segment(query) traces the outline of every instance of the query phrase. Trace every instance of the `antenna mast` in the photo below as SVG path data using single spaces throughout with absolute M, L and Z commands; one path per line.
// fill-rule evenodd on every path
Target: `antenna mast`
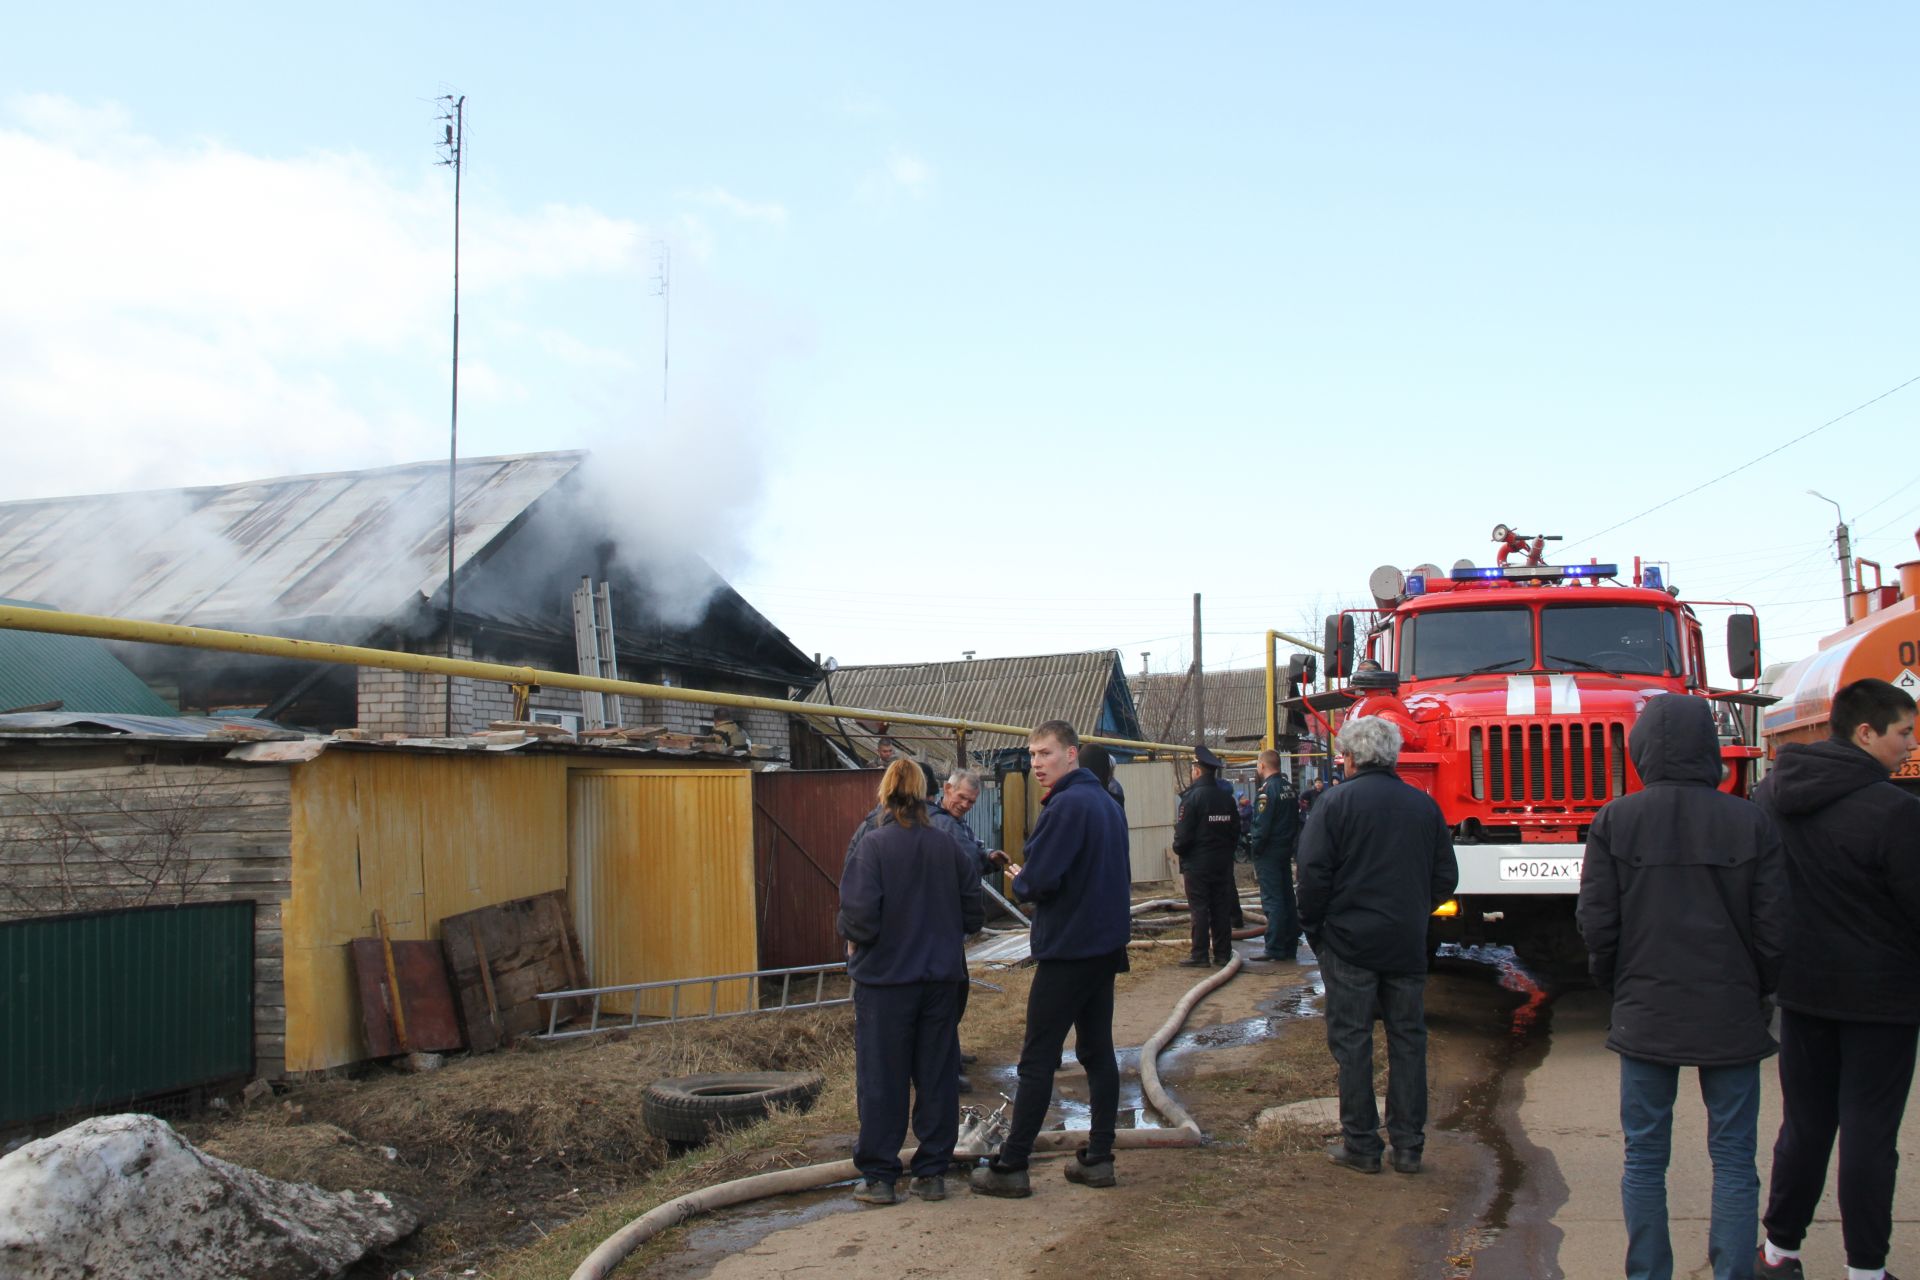
M 444 157 L 438 163 L 453 169 L 454 179 L 453 293 L 450 434 L 447 492 L 447 598 L 445 628 L 446 657 L 455 658 L 454 618 L 455 612 L 456 483 L 457 459 L 459 323 L 459 282 L 461 183 L 463 168 L 464 96 L 445 95 L 437 100 L 445 107 L 440 119 L 444 127 L 443 138 L 436 144 Z M 453 678 L 449 675 L 446 679 L 443 733 L 450 737 L 453 733 Z
M 666 405 L 668 398 L 670 335 L 670 282 L 671 254 L 670 245 L 663 241 L 656 244 L 656 271 L 654 295 L 662 300 L 662 404 Z

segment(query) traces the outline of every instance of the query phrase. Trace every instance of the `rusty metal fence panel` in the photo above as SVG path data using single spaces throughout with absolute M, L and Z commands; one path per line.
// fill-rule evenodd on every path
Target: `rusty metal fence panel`
M 253 1071 L 253 1019 L 254 903 L 245 901 L 147 908 L 23 919 L 0 923 L 0 1129 L 70 1112 L 99 1109 L 245 1077 Z
M 875 803 L 881 773 L 876 770 L 774 771 L 753 776 L 756 894 L 760 928 L 760 968 L 771 969 L 823 964 L 844 959 L 844 947 L 833 929 L 839 902 L 838 885 L 850 836 Z

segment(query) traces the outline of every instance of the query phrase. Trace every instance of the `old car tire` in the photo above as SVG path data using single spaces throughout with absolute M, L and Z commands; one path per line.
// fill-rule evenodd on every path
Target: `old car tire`
M 693 1144 L 705 1143 L 717 1131 L 752 1123 L 767 1116 L 774 1106 L 809 1109 L 825 1084 L 820 1073 L 794 1072 L 755 1072 L 693 1075 L 653 1081 L 643 1092 L 643 1120 L 652 1135 L 671 1142 Z

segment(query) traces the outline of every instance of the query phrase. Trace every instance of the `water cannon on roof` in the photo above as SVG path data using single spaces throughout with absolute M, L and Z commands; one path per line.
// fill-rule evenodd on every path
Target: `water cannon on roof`
M 1520 533 L 1503 523 L 1498 523 L 1492 529 L 1492 540 L 1500 546 L 1495 558 L 1497 565 L 1504 566 L 1512 553 L 1518 551 L 1524 553 L 1526 565 L 1541 565 L 1545 542 L 1562 540 L 1562 535 L 1531 535 Z

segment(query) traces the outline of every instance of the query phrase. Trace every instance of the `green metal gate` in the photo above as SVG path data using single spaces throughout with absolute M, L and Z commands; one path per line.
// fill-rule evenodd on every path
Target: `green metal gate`
M 0 1128 L 71 1112 L 94 1110 L 250 1075 L 253 1068 L 253 902 L 246 901 L 132 909 L 0 922 Z

